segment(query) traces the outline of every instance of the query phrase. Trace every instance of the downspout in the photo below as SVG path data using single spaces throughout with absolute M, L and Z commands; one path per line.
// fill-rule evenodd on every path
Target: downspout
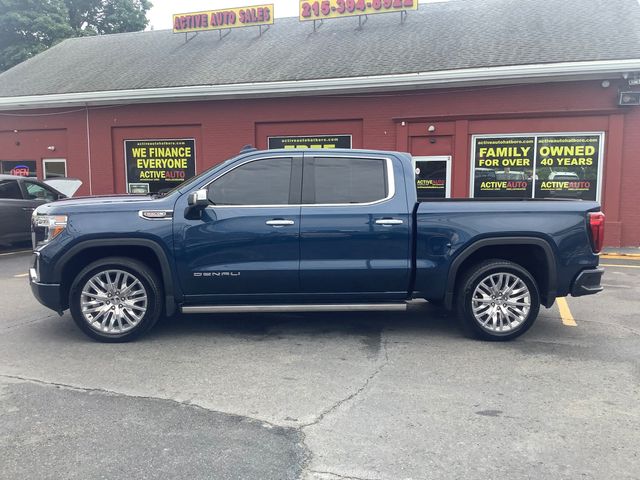
M 86 120 L 86 131 L 87 147 L 88 169 L 89 191 L 89 195 L 93 195 L 92 186 L 92 172 L 91 159 L 90 138 L 90 134 L 89 113 L 89 109 L 87 104 L 85 104 Z

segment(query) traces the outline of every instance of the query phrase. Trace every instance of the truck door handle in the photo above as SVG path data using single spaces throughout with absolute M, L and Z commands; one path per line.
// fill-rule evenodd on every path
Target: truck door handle
M 295 221 L 287 219 L 271 219 L 273 220 L 268 220 L 265 222 L 266 224 L 277 228 L 289 225 L 294 225 Z
M 399 219 L 387 218 L 383 218 L 379 219 L 376 219 L 375 222 L 378 225 L 388 226 L 399 225 L 403 224 L 403 220 Z

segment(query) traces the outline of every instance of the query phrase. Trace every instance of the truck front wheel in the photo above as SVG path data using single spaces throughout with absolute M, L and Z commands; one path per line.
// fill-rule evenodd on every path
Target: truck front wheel
M 513 339 L 526 332 L 532 325 L 537 317 L 540 306 L 540 295 L 535 280 L 527 270 L 513 262 L 493 258 L 480 263 L 469 269 L 461 280 L 457 294 L 457 310 L 465 333 L 476 338 L 501 341 Z
M 83 332 L 92 338 L 104 342 L 124 342 L 134 339 L 151 328 L 157 321 L 162 311 L 162 295 L 161 285 L 155 272 L 145 264 L 136 260 L 124 257 L 110 257 L 93 262 L 82 270 L 76 277 L 70 289 L 70 310 L 74 321 Z

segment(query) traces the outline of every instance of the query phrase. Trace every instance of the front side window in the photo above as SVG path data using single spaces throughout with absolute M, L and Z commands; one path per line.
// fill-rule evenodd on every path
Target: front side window
M 7 199 L 22 199 L 22 195 L 17 180 L 0 180 L 0 198 Z
M 38 184 L 31 182 L 24 182 L 27 192 L 27 199 L 40 199 L 45 201 L 50 202 L 57 200 L 58 196 L 53 192 Z
M 381 200 L 387 197 L 388 193 L 386 160 L 382 159 L 367 159 L 357 158 L 322 157 L 313 159 L 313 181 L 315 193 L 314 204 L 348 204 L 367 203 Z
M 289 200 L 292 164 L 292 158 L 272 158 L 253 161 L 242 165 L 232 170 L 216 180 L 209 186 L 208 193 L 209 200 L 216 205 L 287 205 Z

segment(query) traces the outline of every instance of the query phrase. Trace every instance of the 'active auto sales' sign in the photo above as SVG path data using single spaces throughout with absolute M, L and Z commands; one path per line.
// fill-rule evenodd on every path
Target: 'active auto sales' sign
M 183 33 L 234 28 L 250 26 L 271 25 L 274 21 L 274 4 L 269 4 L 265 5 L 258 5 L 247 7 L 231 8 L 190 13 L 173 14 L 173 33 Z

